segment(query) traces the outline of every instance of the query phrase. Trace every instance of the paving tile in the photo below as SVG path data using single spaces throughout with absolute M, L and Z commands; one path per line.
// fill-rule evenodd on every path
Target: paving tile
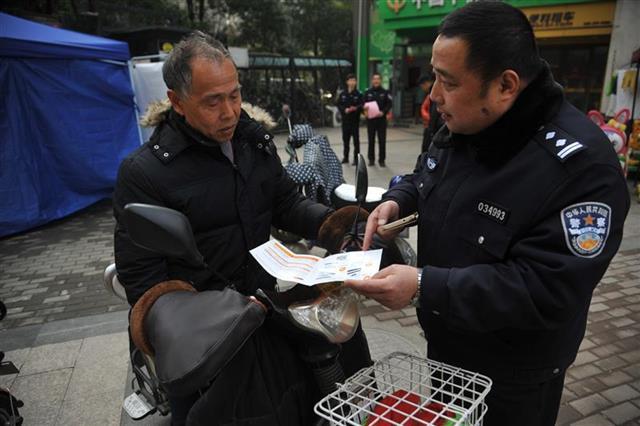
M 577 411 L 569 405 L 561 405 L 559 409 L 557 420 L 556 424 L 560 425 L 564 425 L 578 420 L 582 418 L 582 414 Z
M 81 344 L 79 339 L 74 341 L 45 345 L 33 348 L 31 350 L 28 357 L 21 370 L 21 375 L 26 375 L 33 374 L 65 368 L 70 368 L 74 366 L 78 355 Z
M 590 377 L 590 378 L 573 382 L 574 383 L 567 383 L 566 387 L 578 397 L 582 397 L 590 395 L 601 391 L 607 389 L 607 385 L 606 385 L 595 377 Z
M 625 360 L 618 356 L 613 356 L 595 361 L 595 365 L 596 365 L 600 368 L 605 371 L 611 371 L 619 368 L 627 364 Z
M 633 377 L 621 371 L 615 371 L 607 375 L 602 375 L 598 376 L 598 380 L 599 380 L 609 387 L 613 387 L 623 383 L 629 382 L 633 380 Z
M 81 399 L 69 400 L 65 400 L 61 408 L 57 423 L 58 425 L 73 426 L 97 425 L 106 426 L 119 426 L 121 423 L 121 410 L 123 394 L 122 388 L 114 391 L 88 396 Z
M 584 338 L 581 343 L 579 349 L 579 351 L 586 350 L 591 348 L 595 346 L 595 345 L 592 341 L 587 338 Z
M 589 415 L 596 412 L 599 412 L 610 405 L 609 401 L 608 401 L 599 394 L 594 394 L 570 402 L 569 405 L 577 411 L 584 416 Z
M 625 401 L 640 397 L 640 392 L 639 392 L 628 384 L 624 384 L 619 386 L 614 387 L 601 392 L 601 395 L 607 399 L 615 404 Z
M 25 419 L 24 425 L 53 425 L 63 401 L 70 377 L 72 373 L 72 369 L 68 368 L 25 376 L 20 375 L 16 378 L 11 392 L 24 402 L 24 407 L 20 410 L 21 414 Z
M 640 417 L 640 408 L 629 402 L 625 402 L 609 409 L 603 410 L 602 414 L 616 424 L 622 424 L 626 422 Z
M 592 353 L 588 351 L 582 351 L 577 354 L 576 359 L 574 362 L 574 365 L 577 366 L 589 363 L 590 364 L 599 359 L 598 358 L 598 357 Z
M 570 401 L 578 398 L 578 396 L 573 392 L 566 387 L 565 387 L 562 392 L 561 401 L 563 404 Z
M 614 320 L 611 321 L 611 324 L 617 328 L 625 327 L 636 323 L 634 320 L 628 317 L 625 317 Z
M 575 422 L 570 425 L 574 426 L 616 426 L 611 422 L 600 414 L 595 414 L 597 415 L 590 416 L 579 421 Z
M 589 312 L 591 313 L 595 313 L 607 310 L 610 308 L 606 305 L 602 303 L 593 303 L 590 305 Z
M 635 350 L 630 352 L 622 353 L 618 355 L 626 361 L 632 364 L 636 364 L 640 363 L 640 349 Z M 638 345 L 640 345 L 640 342 L 638 342 Z
M 96 394 L 119 390 L 121 391 L 125 385 L 129 357 L 128 338 L 126 332 L 88 338 L 84 340 L 68 387 L 66 399 L 71 400 L 78 400 Z M 101 384 L 96 387 L 96 383 Z
M 614 343 L 610 343 L 591 349 L 591 352 L 602 358 L 606 357 L 622 352 L 622 349 Z
M 612 309 L 607 312 L 613 317 L 622 317 L 631 313 L 631 311 L 625 308 L 621 307 L 618 308 Z
M 569 368 L 569 373 L 575 378 L 579 380 L 598 374 L 602 372 L 596 365 L 592 364 L 586 364 L 584 365 L 576 366 Z

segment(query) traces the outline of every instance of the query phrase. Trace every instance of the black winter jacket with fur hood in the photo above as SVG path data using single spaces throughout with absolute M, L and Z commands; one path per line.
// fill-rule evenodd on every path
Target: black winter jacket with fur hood
M 221 288 L 224 284 L 202 271 L 198 271 L 178 260 L 165 258 L 136 246 L 131 240 L 120 218 L 126 204 L 134 202 L 165 206 L 179 211 L 187 216 L 194 232 L 198 248 L 209 265 L 235 284 L 237 289 L 251 295 L 258 287 L 265 288 L 273 287 L 275 281 L 250 257 L 249 250 L 269 240 L 271 225 L 310 238 L 315 237 L 323 220 L 331 211 L 324 206 L 307 200 L 298 191 L 296 186 L 285 174 L 269 133 L 243 110 L 232 141 L 235 164 L 230 162 L 218 146 L 208 147 L 196 141 L 206 138 L 187 124 L 182 116 L 171 110 L 159 124 L 149 141 L 128 156 L 121 164 L 114 194 L 114 212 L 117 222 L 114 247 L 118 275 L 126 290 L 129 303 L 134 304 L 139 297 L 154 284 L 170 279 L 179 279 L 192 282 L 198 290 Z

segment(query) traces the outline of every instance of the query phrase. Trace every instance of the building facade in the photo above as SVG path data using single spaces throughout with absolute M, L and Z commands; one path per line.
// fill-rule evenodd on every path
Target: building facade
M 447 14 L 473 0 L 356 0 L 354 27 L 356 36 L 356 51 L 358 80 L 361 88 L 366 87 L 373 71 L 381 73 L 385 86 L 391 89 L 394 99 L 394 116 L 406 118 L 416 115 L 416 107 L 424 96 L 417 87 L 417 81 L 421 73 L 428 68 L 432 46 L 437 34 L 437 27 Z M 605 94 L 607 64 L 612 61 L 609 53 L 616 16 L 616 0 L 504 0 L 510 4 L 519 8 L 527 15 L 534 29 L 541 55 L 550 64 L 556 80 L 563 85 L 568 100 L 581 110 L 601 109 Z M 627 7 L 634 8 L 640 6 L 640 2 L 635 0 L 618 0 L 631 3 Z M 621 38 L 628 30 L 617 28 Z M 640 22 L 634 25 L 640 29 Z

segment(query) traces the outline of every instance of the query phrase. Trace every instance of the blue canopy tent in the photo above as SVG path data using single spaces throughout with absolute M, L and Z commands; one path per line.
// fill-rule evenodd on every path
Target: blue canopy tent
M 16 233 L 65 216 L 111 195 L 118 167 L 122 159 L 140 143 L 134 104 L 134 95 L 128 69 L 129 49 L 126 43 L 55 28 L 0 13 L 0 236 Z

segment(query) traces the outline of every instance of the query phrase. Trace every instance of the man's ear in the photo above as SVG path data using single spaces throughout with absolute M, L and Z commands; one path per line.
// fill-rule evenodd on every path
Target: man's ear
M 179 114 L 184 116 L 184 111 L 182 107 L 182 100 L 178 94 L 178 93 L 168 88 L 167 95 L 171 103 L 174 110 Z
M 518 95 L 523 88 L 522 85 L 522 81 L 517 73 L 513 70 L 507 69 L 502 74 L 500 77 L 500 95 L 503 100 L 508 101 L 518 96 Z

